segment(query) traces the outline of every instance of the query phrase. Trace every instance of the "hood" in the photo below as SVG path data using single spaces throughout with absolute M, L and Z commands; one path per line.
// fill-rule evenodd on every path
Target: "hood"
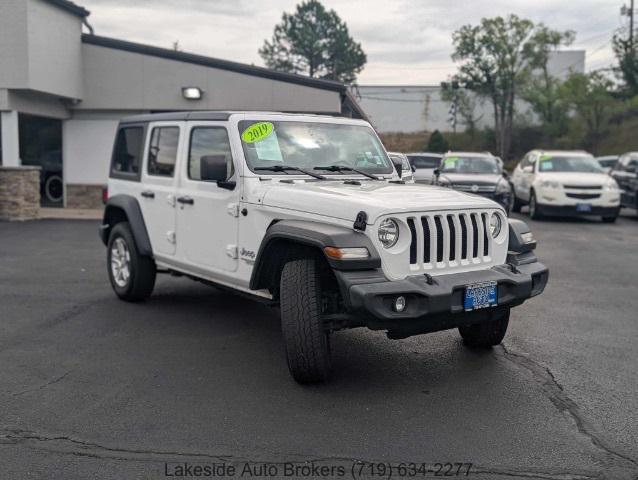
M 361 185 L 345 184 L 341 181 L 324 181 L 312 182 L 300 181 L 293 183 L 275 182 L 265 186 L 262 205 L 299 211 L 305 211 L 316 214 L 354 221 L 358 212 L 365 211 L 368 216 L 368 223 L 374 223 L 378 216 L 393 213 L 420 212 L 445 209 L 486 208 L 500 208 L 495 202 L 479 197 L 443 187 L 414 184 L 394 184 L 383 182 L 361 180 Z
M 439 176 L 448 180 L 455 185 L 473 185 L 473 184 L 481 186 L 495 186 L 499 181 L 504 180 L 503 176 L 500 174 L 475 174 L 453 173 L 443 173 Z
M 610 179 L 609 175 L 604 173 L 593 173 L 571 172 L 540 172 L 537 176 L 538 180 L 543 181 L 547 180 L 556 181 L 562 184 L 576 187 L 579 186 L 602 186 Z

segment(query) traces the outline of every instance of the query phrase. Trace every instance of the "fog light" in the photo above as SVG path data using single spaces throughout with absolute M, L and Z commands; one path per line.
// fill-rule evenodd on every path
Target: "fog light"
M 404 311 L 406 307 L 406 301 L 405 297 L 401 296 L 400 296 L 395 299 L 394 306 L 394 308 L 395 312 L 400 313 Z

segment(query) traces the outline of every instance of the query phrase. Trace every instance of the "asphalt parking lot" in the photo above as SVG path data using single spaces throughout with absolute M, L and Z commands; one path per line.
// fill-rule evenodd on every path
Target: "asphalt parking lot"
M 550 268 L 550 282 L 545 294 L 514 310 L 504 345 L 485 352 L 465 349 L 456 330 L 392 342 L 382 333 L 359 329 L 336 334 L 334 341 L 334 379 L 324 386 L 302 387 L 293 382 L 286 369 L 277 316 L 265 306 L 185 279 L 160 275 L 153 298 L 144 304 L 127 304 L 116 299 L 107 281 L 104 248 L 97 236 L 97 221 L 44 221 L 0 224 L 0 478 L 167 479 L 166 463 L 232 464 L 243 468 L 244 462 L 342 465 L 350 478 L 352 462 L 472 462 L 470 478 L 541 478 L 545 479 L 638 478 L 638 216 L 627 210 L 614 226 L 586 220 L 556 220 L 531 223 L 539 242 L 538 255 Z

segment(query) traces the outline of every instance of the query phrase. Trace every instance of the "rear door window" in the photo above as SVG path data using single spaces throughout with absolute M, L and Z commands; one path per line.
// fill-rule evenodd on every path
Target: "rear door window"
M 168 127 L 157 127 L 152 129 L 148 153 L 147 173 L 151 175 L 169 177 L 173 176 L 176 162 L 179 139 L 179 127 L 173 126 Z

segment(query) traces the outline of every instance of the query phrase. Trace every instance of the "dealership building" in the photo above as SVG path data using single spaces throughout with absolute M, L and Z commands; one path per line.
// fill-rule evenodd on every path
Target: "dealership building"
M 142 113 L 188 110 L 250 110 L 318 113 L 363 117 L 362 111 L 344 85 L 340 83 L 279 72 L 259 67 L 94 35 L 88 19 L 89 11 L 67 0 L 1 0 L 0 8 L 0 169 L 19 171 L 24 165 L 41 167 L 41 206 L 62 206 L 88 208 L 100 206 L 103 187 L 106 183 L 116 124 L 122 117 Z

